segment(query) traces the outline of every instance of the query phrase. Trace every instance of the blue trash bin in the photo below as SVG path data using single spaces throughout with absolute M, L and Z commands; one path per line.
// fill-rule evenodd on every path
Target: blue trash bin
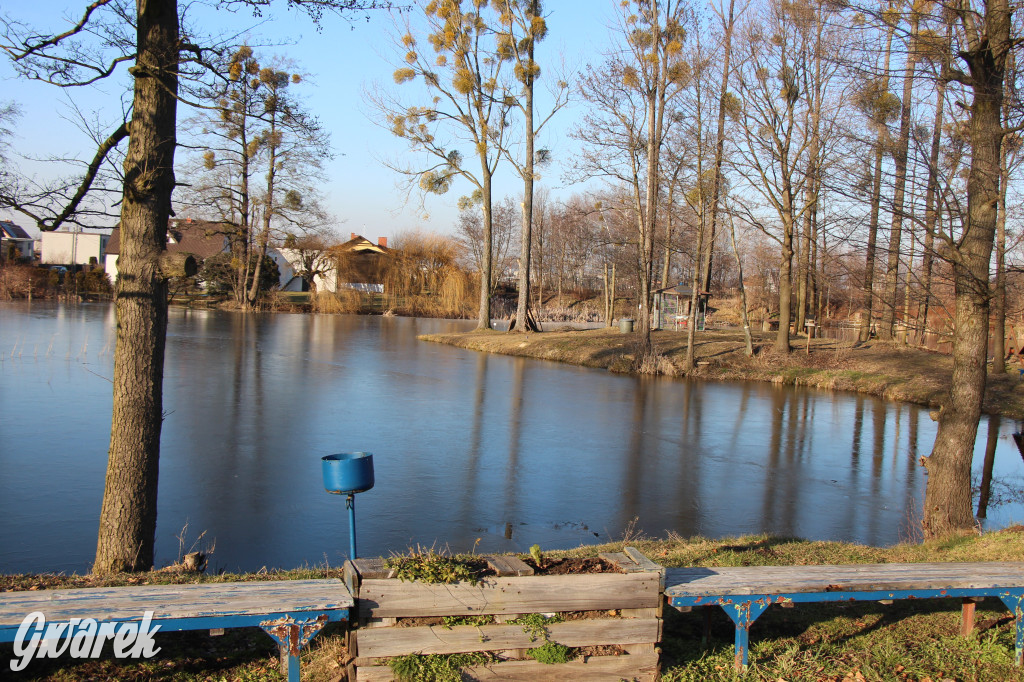
M 342 494 L 363 492 L 370 489 L 374 486 L 373 453 L 361 452 L 334 454 L 322 457 L 322 471 L 324 486 L 328 492 Z

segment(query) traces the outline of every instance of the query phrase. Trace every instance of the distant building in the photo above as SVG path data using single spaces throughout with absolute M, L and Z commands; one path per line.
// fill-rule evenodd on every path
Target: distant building
M 384 289 L 384 278 L 386 266 L 391 256 L 391 250 L 387 247 L 387 237 L 379 237 L 376 244 L 360 235 L 352 233 L 349 241 L 331 249 L 337 264 L 337 290 L 347 288 L 369 293 L 382 293 Z
M 183 252 L 193 255 L 200 267 L 205 259 L 228 250 L 229 246 L 224 227 L 218 223 L 188 219 L 169 221 L 167 237 L 167 251 L 172 252 Z M 120 228 L 114 228 L 104 254 L 104 263 L 105 271 L 111 282 L 115 283 L 118 273 L 117 260 L 120 253 Z
M 32 259 L 35 255 L 35 240 L 21 227 L 10 221 L 0 221 L 0 260 L 6 260 L 12 258 Z
M 71 232 L 53 231 L 42 233 L 42 247 L 41 262 L 45 265 L 98 265 L 103 264 L 105 249 L 110 238 L 109 234 L 90 232 Z
M 301 273 L 308 275 L 312 270 L 312 279 L 318 292 L 335 292 L 337 288 L 336 271 L 329 252 L 315 249 L 280 247 L 268 249 L 268 254 L 277 264 L 280 275 L 280 290 L 287 292 L 306 292 L 311 290 L 310 284 Z
M 693 317 L 691 312 L 693 289 L 681 283 L 676 286 L 655 290 L 654 295 L 654 305 L 653 328 L 660 330 L 685 330 Z M 704 330 L 708 311 L 708 303 L 709 293 L 699 291 L 697 297 L 697 311 L 696 318 L 697 330 Z

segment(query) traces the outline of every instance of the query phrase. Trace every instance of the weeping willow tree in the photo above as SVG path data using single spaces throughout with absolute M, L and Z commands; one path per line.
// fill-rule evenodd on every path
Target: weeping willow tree
M 474 301 L 478 293 L 476 284 L 471 276 L 459 263 L 462 256 L 459 244 L 451 237 L 430 233 L 416 232 L 399 236 L 395 241 L 395 248 L 385 262 L 382 272 L 386 303 L 392 309 L 399 309 L 420 316 L 470 317 L 474 309 Z

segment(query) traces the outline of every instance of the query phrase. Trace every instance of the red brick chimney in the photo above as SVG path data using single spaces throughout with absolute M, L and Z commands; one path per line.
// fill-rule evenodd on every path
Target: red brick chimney
M 350 233 L 350 240 L 354 240 L 355 239 L 357 235 L 354 233 Z
M 378 245 L 382 247 L 387 247 L 387 237 L 379 237 L 378 240 Z

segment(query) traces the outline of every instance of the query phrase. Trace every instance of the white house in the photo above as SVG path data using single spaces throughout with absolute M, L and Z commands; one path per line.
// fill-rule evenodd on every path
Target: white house
M 10 221 L 0 221 L 0 260 L 6 259 L 13 254 L 17 258 L 32 259 L 35 254 L 35 240 L 21 227 Z
M 312 276 L 318 292 L 335 292 L 337 288 L 337 272 L 330 260 L 331 256 L 328 252 L 315 249 L 282 248 L 268 248 L 268 254 L 277 264 L 280 275 L 280 290 L 298 292 L 310 290 L 309 285 L 299 273 L 307 269 L 303 264 L 304 259 L 310 270 L 321 270 Z
M 104 252 L 110 238 L 110 234 L 81 232 L 68 232 L 55 231 L 42 233 L 42 248 L 41 261 L 43 265 L 79 265 L 102 264 L 104 260 Z

